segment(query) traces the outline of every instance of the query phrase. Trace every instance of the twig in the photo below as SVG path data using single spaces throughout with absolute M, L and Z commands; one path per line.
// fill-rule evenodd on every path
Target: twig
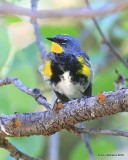
M 113 130 L 97 129 L 93 129 L 79 128 L 74 127 L 74 128 L 71 129 L 75 131 L 74 132 L 78 133 L 76 134 L 80 133 L 78 134 L 86 133 L 90 134 L 103 135 L 108 135 L 119 136 L 128 137 L 128 132 L 125 131 Z
M 103 40 L 103 41 L 109 48 L 112 52 L 117 58 L 118 59 L 124 64 L 124 66 L 128 68 L 128 64 L 127 61 L 126 61 L 122 58 L 120 53 L 113 45 L 104 34 L 97 21 L 95 17 L 92 18 L 92 19 L 95 25 Z M 86 0 L 86 2 L 90 8 L 91 8 L 88 0 Z
M 115 87 L 116 89 L 120 89 L 125 88 L 126 84 L 127 80 L 128 82 L 128 78 L 126 78 L 123 74 L 119 73 L 118 69 L 117 71 L 116 69 L 115 72 L 118 76 L 115 81 Z
M 60 159 L 59 157 L 60 153 L 59 155 L 60 151 L 59 153 L 60 141 L 60 133 L 56 133 L 56 134 L 49 137 L 48 140 L 48 160 L 59 160 Z
M 91 147 L 89 138 L 87 134 L 86 133 L 82 133 L 82 138 L 85 143 L 87 149 L 90 157 L 90 160 L 95 160 L 93 152 Z M 85 128 L 85 127 L 83 123 L 80 123 L 80 128 Z
M 24 153 L 20 151 L 12 144 L 6 139 L 4 138 L 0 138 L 0 147 L 5 149 L 9 151 L 11 156 L 15 158 L 17 160 L 21 159 L 20 158 L 24 160 L 38 160 L 40 159 L 33 158 Z
M 45 106 L 48 110 L 52 108 L 52 106 L 46 101 L 45 97 L 42 96 L 40 89 L 34 88 L 36 89 L 32 89 L 26 86 L 17 78 L 4 78 L 6 79 L 0 80 L 0 86 L 1 86 L 9 84 L 14 84 L 20 91 L 21 89 L 21 91 L 26 93 L 34 98 L 35 98 L 36 101 L 40 104 Z
M 31 23 L 32 23 L 34 28 L 37 41 L 37 43 L 39 47 L 41 55 L 41 57 L 43 61 L 44 63 L 46 58 L 47 53 L 45 48 L 43 42 L 40 32 L 39 27 L 37 23 L 36 18 L 31 18 Z M 38 0 L 31 0 L 31 3 L 32 13 L 36 15 L 37 13 L 37 6 Z
M 119 3 L 117 3 L 117 4 L 113 6 L 114 5 L 107 5 L 106 9 L 105 7 L 103 7 L 98 9 L 92 10 L 88 8 L 83 7 L 79 8 L 73 8 L 57 10 L 43 10 L 37 11 L 37 13 L 36 14 L 31 11 L 31 9 L 29 9 L 10 4 L 11 3 L 6 4 L 2 3 L 0 5 L 0 14 L 3 15 L 18 15 L 27 16 L 33 18 L 59 18 L 59 19 L 64 17 L 71 18 L 90 18 L 95 17 L 108 15 L 125 10 L 128 8 L 128 4 L 127 0 L 124 1 Z
M 93 120 L 98 118 L 107 116 L 122 112 L 127 112 L 128 110 L 128 89 L 122 89 L 120 90 L 119 90 L 107 92 L 102 93 L 95 97 L 89 97 L 91 98 L 84 97 L 80 99 L 73 100 L 63 104 L 63 108 L 56 112 L 49 111 L 43 112 L 26 113 L 20 114 L 19 113 L 11 115 L 1 115 L 0 118 L 1 123 L 0 121 L 1 126 L 0 131 L 0 136 L 7 137 L 11 137 L 9 136 L 16 137 L 22 136 L 39 135 L 51 135 L 63 129 L 67 129 L 68 126 L 73 126 L 77 123 L 89 120 Z M 127 136 L 128 134 L 127 132 L 124 132 L 123 136 Z

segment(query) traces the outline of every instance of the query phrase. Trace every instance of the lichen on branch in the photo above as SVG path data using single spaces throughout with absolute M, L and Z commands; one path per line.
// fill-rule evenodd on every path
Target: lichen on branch
M 0 120 L 3 127 L 4 126 L 6 132 L 4 132 L 1 128 L 0 132 L 0 136 L 5 136 L 3 137 L 10 136 L 14 137 L 16 136 L 20 136 L 41 135 L 51 135 L 57 132 L 67 128 L 70 126 L 72 126 L 77 123 L 80 122 L 97 119 L 97 118 L 115 114 L 121 112 L 127 112 L 128 110 L 128 89 L 119 89 L 121 90 L 107 92 L 102 94 L 106 97 L 106 103 L 101 103 L 98 96 L 94 97 L 77 99 L 78 100 L 73 100 L 69 102 L 64 104 L 62 109 L 57 112 L 47 111 L 43 112 L 27 113 L 19 114 L 19 113 L 12 115 L 4 115 L 0 116 Z M 17 120 L 20 122 L 20 126 L 15 123 Z M 12 124 L 13 122 L 13 125 L 9 125 Z M 7 132 L 8 134 L 5 133 Z

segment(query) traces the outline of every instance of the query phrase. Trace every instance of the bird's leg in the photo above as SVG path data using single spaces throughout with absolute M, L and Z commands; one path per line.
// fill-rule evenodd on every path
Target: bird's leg
M 58 100 L 60 99 L 58 98 L 57 98 L 54 103 L 53 107 L 52 112 L 56 111 L 62 108 L 63 106 L 62 102 Z

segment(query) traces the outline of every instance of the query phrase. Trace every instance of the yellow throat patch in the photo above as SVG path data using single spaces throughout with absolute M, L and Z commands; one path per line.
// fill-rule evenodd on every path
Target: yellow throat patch
M 50 60 L 47 60 L 44 67 L 42 71 L 44 76 L 47 76 L 45 77 L 50 78 L 52 75 L 51 64 Z
M 63 48 L 58 44 L 54 42 L 52 42 L 52 47 L 51 51 L 57 54 L 61 54 L 63 52 Z
M 76 59 L 82 64 L 82 69 L 77 72 L 84 75 L 86 75 L 88 78 L 91 74 L 91 70 L 90 67 L 85 64 L 85 61 L 83 57 L 81 56 Z

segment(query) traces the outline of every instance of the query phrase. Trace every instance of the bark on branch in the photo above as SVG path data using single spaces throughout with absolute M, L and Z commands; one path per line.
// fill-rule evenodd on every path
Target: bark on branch
M 16 15 L 27 16 L 33 18 L 61 18 L 65 17 L 80 18 L 90 18 L 100 16 L 110 15 L 110 14 L 124 10 L 128 8 L 128 1 L 126 0 L 125 1 L 116 3 L 115 5 L 106 5 L 106 7 L 104 7 L 97 9 L 93 10 L 88 8 L 73 8 L 57 10 L 42 10 L 38 11 L 35 13 L 31 11 L 31 9 L 26 8 L 13 5 L 9 3 L 3 4 L 5 3 L 0 4 L 0 14 L 3 15 Z
M 17 113 L 13 115 L 1 115 L 0 118 L 0 123 L 1 127 L 0 132 L 0 136 L 3 137 L 11 136 L 13 137 L 20 136 L 41 135 L 51 135 L 63 129 L 69 128 L 69 126 L 72 126 L 77 123 L 89 120 L 93 120 L 98 118 L 114 114 L 121 112 L 127 112 L 128 110 L 128 89 L 119 89 L 121 90 L 107 92 L 102 94 L 102 98 L 99 96 L 87 98 L 83 98 L 76 100 L 74 100 L 64 104 L 62 109 L 57 112 L 48 111 L 44 112 L 30 113 L 25 113 L 21 114 Z

